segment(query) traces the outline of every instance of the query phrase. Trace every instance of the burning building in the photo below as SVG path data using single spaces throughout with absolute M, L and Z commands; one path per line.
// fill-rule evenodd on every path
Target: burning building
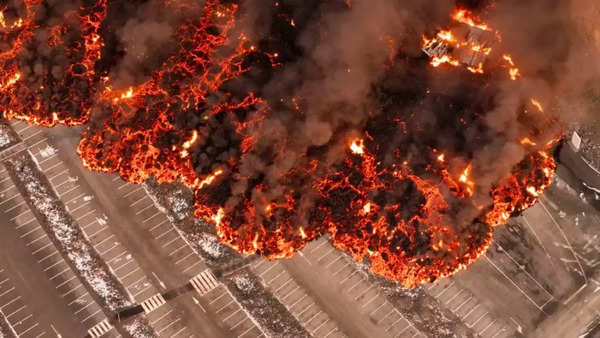
M 336 248 L 349 252 L 356 260 L 369 260 L 372 271 L 409 287 L 447 276 L 465 267 L 485 251 L 492 239 L 492 229 L 533 204 L 550 183 L 555 167 L 551 148 L 562 132 L 557 119 L 546 111 L 531 87 L 516 87 L 523 74 L 498 31 L 473 14 L 482 6 L 457 7 L 447 0 L 432 14 L 428 0 L 405 6 L 396 1 L 230 1 L 206 0 L 66 1 L 25 0 L 8 2 L 1 9 L 0 91 L 3 117 L 48 126 L 85 125 L 78 151 L 85 166 L 94 171 L 117 173 L 126 181 L 140 183 L 154 176 L 158 182 L 180 181 L 194 191 L 196 216 L 215 226 L 220 240 L 240 252 L 275 259 L 290 257 L 312 240 L 329 233 Z M 422 16 L 437 18 L 439 25 L 423 25 Z

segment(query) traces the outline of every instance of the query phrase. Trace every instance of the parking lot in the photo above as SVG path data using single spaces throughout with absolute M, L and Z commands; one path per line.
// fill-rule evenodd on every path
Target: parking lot
M 106 263 L 134 301 L 138 303 L 143 301 L 158 292 L 146 274 L 137 263 L 130 252 L 120 242 L 112 232 L 109 226 L 110 219 L 103 213 L 101 208 L 94 199 L 93 193 L 80 184 L 77 176 L 73 175 L 68 167 L 60 158 L 57 152 L 39 130 L 23 123 L 13 121 L 11 124 L 20 137 L 30 145 L 29 150 L 70 214 L 80 227 L 90 242 Z M 181 323 L 181 318 L 173 311 L 169 311 L 170 305 L 164 304 L 167 315 L 155 312 L 149 314 L 148 319 L 156 331 L 167 336 L 188 337 L 193 333 Z M 64 261 L 63 264 L 55 263 L 46 268 L 49 273 L 53 273 L 57 276 L 71 271 Z M 41 238 L 46 235 L 40 227 L 28 231 L 25 236 L 35 236 L 28 245 L 41 242 Z M 73 304 L 84 302 L 84 294 L 73 300 Z M 17 204 L 17 208 L 26 204 L 23 200 Z M 88 301 L 85 306 L 92 306 Z M 99 309 L 93 312 L 100 313 Z
M 425 337 L 425 335 L 416 329 L 379 291 L 377 286 L 369 282 L 357 269 L 354 262 L 342 252 L 333 248 L 325 236 L 319 240 L 309 243 L 303 251 L 304 256 L 321 272 L 326 273 L 330 276 L 331 283 L 336 283 L 341 291 L 356 303 L 358 311 L 368 316 L 374 323 L 383 328 L 390 337 Z
M 77 222 L 101 256 L 108 264 L 136 302 L 142 302 L 158 292 L 158 283 L 164 291 L 164 285 L 157 275 L 149 278 L 135 261 L 134 257 L 125 248 L 126 243 L 120 243 L 111 227 L 110 219 L 96 202 L 96 197 L 83 179 L 76 176 L 73 171 L 64 161 L 63 154 L 59 154 L 37 127 L 30 127 L 24 123 L 11 121 L 13 127 L 22 138 L 32 145 L 31 152 L 72 216 Z M 131 213 L 127 212 L 128 218 L 134 226 L 140 225 L 152 235 L 154 242 L 151 246 L 161 253 L 161 262 L 163 257 L 171 261 L 185 277 L 176 283 L 177 287 L 188 283 L 190 279 L 206 268 L 201 260 L 170 223 L 164 214 L 159 212 L 140 185 L 127 184 L 116 176 L 101 175 L 110 181 L 111 198 L 119 199 L 119 205 L 126 203 Z M 195 309 L 200 308 L 205 310 L 199 302 L 203 296 L 191 293 L 187 298 L 194 308 L 193 312 L 187 313 L 178 307 L 172 307 L 170 302 L 158 308 L 148 315 L 148 320 L 162 336 L 183 337 L 193 336 L 188 327 L 184 329 L 182 315 L 189 320 L 198 315 Z M 248 337 L 257 337 L 262 334 L 243 311 L 239 311 L 233 316 L 226 311 L 232 308 L 232 304 L 224 304 L 215 310 L 220 310 L 218 314 L 209 311 L 208 318 L 226 330 Z M 233 301 L 232 297 L 221 287 L 218 301 Z M 244 318 L 236 318 L 240 314 Z
M 252 338 L 265 337 L 262 333 L 244 311 L 239 304 L 222 284 L 220 286 L 203 296 L 208 302 L 209 311 L 215 315 L 225 326 L 231 333 L 231 337 L 246 338 Z
M 518 262 L 516 258 L 512 256 L 510 252 L 502 247 L 499 243 L 495 242 L 490 247 L 490 251 L 495 251 L 492 258 L 489 252 L 482 258 L 501 275 L 526 299 L 541 312 L 543 312 L 544 307 L 556 298 L 543 285 Z
M 33 156 L 72 216 L 101 256 L 136 302 L 141 302 L 165 289 L 158 277 L 154 278 L 143 269 L 112 229 L 111 219 L 106 215 L 91 189 L 79 179 L 58 154 L 39 129 L 20 122 L 11 122 L 16 131 L 28 145 L 28 149 Z M 0 207 L 19 232 L 21 238 L 40 264 L 42 269 L 69 305 L 80 322 L 90 328 L 107 318 L 63 259 L 33 215 L 7 175 L 0 175 Z M 332 248 L 326 238 L 309 244 L 303 252 L 305 258 L 321 271 L 331 277 L 342 292 L 355 302 L 360 312 L 386 331 L 390 337 L 425 337 L 380 292 L 377 286 L 366 279 L 351 259 L 341 252 Z M 155 205 L 142 186 L 125 183 L 118 177 L 113 175 L 105 177 L 117 199 L 129 208 L 132 221 L 151 236 L 158 251 L 183 277 L 182 285 L 207 267 L 165 215 Z M 294 279 L 280 262 L 257 260 L 251 265 L 263 283 L 314 337 L 341 337 L 341 331 L 337 324 Z M 461 287 L 450 278 L 426 287 L 428 293 L 450 310 L 481 337 L 508 337 L 514 333 L 519 324 L 507 322 L 507 317 L 498 316 L 465 287 Z M 521 294 L 522 298 L 542 311 L 544 307 L 556 298 L 539 279 L 522 268 L 519 259 L 494 242 L 495 257 L 484 257 L 480 260 L 505 279 L 507 285 Z M 223 327 L 236 337 L 261 337 L 262 333 L 225 288 L 221 286 L 202 296 L 194 294 L 182 296 L 192 298 L 207 315 L 218 320 Z M 193 336 L 193 332 L 185 324 L 177 307 L 167 303 L 148 314 L 148 319 L 157 332 L 164 336 L 183 337 Z M 209 304 L 206 309 L 198 303 L 203 299 Z M 106 336 L 118 335 L 113 328 Z M 563 254 L 570 250 L 559 247 Z
M 5 320 L 10 326 L 14 333 L 23 338 L 32 337 L 41 337 L 49 333 L 44 326 L 39 323 L 28 307 L 24 302 L 21 295 L 19 295 L 13 283 L 5 273 L 4 269 L 0 269 L 0 313 L 5 319 Z
M 152 237 L 156 242 L 156 246 L 170 262 L 188 279 L 192 278 L 206 268 L 199 257 L 186 242 L 170 222 L 166 215 L 156 208 L 156 207 L 141 185 L 135 185 L 125 182 L 117 176 L 111 178 L 111 184 L 117 193 L 118 198 L 128 205 L 134 215 L 134 220 L 144 229 L 150 232 Z
M 323 311 L 319 307 L 308 293 L 297 284 L 279 261 L 270 261 L 263 259 L 259 259 L 252 264 L 252 268 L 263 284 L 288 310 L 309 333 L 314 337 L 324 338 L 329 337 L 344 337 L 344 335 L 336 323 Z
M 0 170 L 0 177 L 4 177 L 0 181 L 0 207 L 3 217 L 13 224 L 19 235 L 18 240 L 23 241 L 49 280 L 55 285 L 56 291 L 68 304 L 77 320 L 86 327 L 92 327 L 106 318 L 102 310 L 67 264 L 31 211 L 6 172 L 3 166 Z M 117 332 L 112 330 L 113 334 Z
M 466 326 L 474 331 L 479 337 L 486 338 L 502 338 L 513 337 L 516 331 L 513 323 L 507 323 L 502 319 L 496 316 L 470 292 L 465 288 L 461 287 L 456 280 L 452 277 L 443 279 L 424 287 L 427 293 L 438 300 L 440 304 L 448 309 L 458 317 Z
M 177 270 L 187 278 L 190 279 L 206 269 L 206 266 L 201 259 L 187 243 L 171 223 L 165 214 L 158 209 L 141 185 L 133 185 L 122 181 L 119 177 L 115 177 L 110 180 L 120 198 L 125 202 L 134 213 L 134 218 L 137 224 L 150 233 L 155 242 L 156 246 Z M 190 296 L 196 298 L 195 301 L 201 297 L 208 301 L 208 309 L 201 309 L 207 311 L 222 323 L 226 330 L 231 331 L 232 336 L 254 338 L 263 336 L 261 332 L 224 287 L 220 286 L 203 296 L 197 295 Z

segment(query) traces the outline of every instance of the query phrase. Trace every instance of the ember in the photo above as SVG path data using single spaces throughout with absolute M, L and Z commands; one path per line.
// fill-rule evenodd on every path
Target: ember
M 534 204 L 551 182 L 556 167 L 550 149 L 561 133 L 555 118 L 546 115 L 534 92 L 518 94 L 519 107 L 501 122 L 512 125 L 511 133 L 493 130 L 494 111 L 500 104 L 496 95 L 502 86 L 525 77 L 501 42 L 500 33 L 468 9 L 460 8 L 449 14 L 450 27 L 429 35 L 411 36 L 415 45 L 420 44 L 429 59 L 402 50 L 403 38 L 395 16 L 383 5 L 338 1 L 302 6 L 279 2 L 261 9 L 273 20 L 261 35 L 241 23 L 250 10 L 236 1 L 205 1 L 170 0 L 150 2 L 157 12 L 168 13 L 165 47 L 149 58 L 147 51 L 129 57 L 126 42 L 115 34 L 124 28 L 121 1 L 85 1 L 72 7 L 45 9 L 46 0 L 27 0 L 0 10 L 0 35 L 3 43 L 0 55 L 0 92 L 3 116 L 49 127 L 57 124 L 86 126 L 77 150 L 85 166 L 91 170 L 118 174 L 126 181 L 139 184 L 154 176 L 159 183 L 181 181 L 195 192 L 195 215 L 214 225 L 220 240 L 239 252 L 277 259 L 290 257 L 310 241 L 330 233 L 334 247 L 349 252 L 357 260 L 370 260 L 372 271 L 409 287 L 442 278 L 468 266 L 487 249 L 492 239 L 492 227 L 506 223 L 509 218 Z M 359 22 L 366 11 L 382 20 L 357 33 L 353 26 L 322 24 L 333 18 Z M 482 157 L 483 150 L 511 148 L 516 155 L 503 167 L 493 155 Z M 452 77 L 461 86 L 444 88 L 442 79 Z M 325 32 L 309 42 L 304 32 L 313 32 L 320 28 Z M 358 46 L 346 52 L 356 39 L 369 47 Z M 480 179 L 492 171 L 494 179 Z

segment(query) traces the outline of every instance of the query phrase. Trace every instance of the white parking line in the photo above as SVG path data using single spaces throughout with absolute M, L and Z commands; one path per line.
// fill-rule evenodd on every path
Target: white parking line
M 161 329 L 157 332 L 159 335 L 160 337 L 160 334 L 178 322 L 181 321 L 181 318 L 176 318 L 175 320 L 171 322 L 166 326 Z
M 26 305 L 22 305 L 21 307 L 11 313 L 6 315 L 6 317 L 7 319 L 14 315 L 15 314 L 21 311 L 27 307 Z
M 85 217 L 90 215 L 94 213 L 95 211 L 96 213 L 96 209 L 93 209 L 80 216 L 75 219 L 77 221 L 79 221 Z M 72 212 L 71 213 L 72 215 Z
M 148 198 L 147 195 L 144 195 L 144 196 L 136 201 L 129 205 L 130 208 L 132 208 L 137 204 L 140 202 L 141 202 L 147 199 Z
M 51 280 L 55 279 L 55 278 L 69 270 L 69 267 L 66 267 L 65 269 L 56 274 L 49 279 Z
M 8 293 L 13 292 L 11 291 L 15 290 L 15 288 L 13 285 L 12 287 L 5 291 L 0 294 L 0 297 L 2 297 Z
M 68 173 L 68 169 L 66 169 L 54 175 L 49 177 L 48 180 L 51 181 L 57 177 L 63 174 Z
M 122 198 L 126 198 L 134 193 L 135 193 L 143 189 L 143 187 L 139 186 L 138 187 L 122 196 Z M 125 186 L 129 184 L 127 183 L 125 184 L 123 185 Z
M 17 301 L 21 299 L 21 296 L 19 295 L 17 296 L 13 299 L 7 303 L 3 304 L 0 308 L 1 309 L 3 310 L 4 308 Z
M 59 251 L 53 251 L 53 252 L 42 258 L 43 259 L 38 260 L 38 263 L 42 263 L 45 260 L 59 253 L 57 252 Z
M 238 338 L 242 338 L 244 336 L 254 328 L 254 326 L 250 326 L 249 328 L 238 336 Z M 232 329 L 233 331 L 233 328 Z
M 21 194 L 17 193 L 11 197 L 7 199 L 2 200 L 0 203 L 0 205 L 2 205 L 7 202 L 13 199 L 14 198 L 21 196 L 19 195 Z M 19 216 L 15 216 L 15 218 L 17 217 Z
M 71 281 L 77 277 L 74 274 L 72 277 L 64 281 L 58 285 L 57 284 L 56 289 L 58 289 Z
M 34 243 L 42 239 L 46 238 L 46 234 L 44 233 L 38 237 L 30 242 L 25 244 L 27 245 L 25 246 L 30 246 Z
M 19 238 L 23 238 L 26 237 L 34 232 L 38 230 L 42 230 L 41 229 L 40 227 L 36 227 L 23 234 L 19 236 Z
M 167 220 L 169 219 L 164 219 L 163 221 L 155 225 L 151 228 L 150 229 L 151 233 L 153 231 L 160 226 L 169 221 Z
M 155 324 L 173 312 L 173 309 L 170 309 L 170 310 L 158 318 L 153 321 L 150 322 L 151 326 L 155 326 L 153 325 Z
M 39 248 L 32 252 L 33 255 L 35 255 L 39 252 L 51 246 L 52 244 L 52 242 L 48 242 L 47 244 Z
M 151 204 L 139 210 L 134 214 L 137 215 L 138 215 L 142 213 L 150 208 L 154 206 L 154 205 L 152 202 Z
M 158 211 L 156 213 L 142 221 L 142 223 L 145 223 L 151 219 L 157 216 L 158 215 L 162 214 L 160 213 L 162 212 Z
M 15 228 L 17 230 L 24 226 L 28 225 L 29 224 L 35 220 L 36 220 L 34 216 L 33 218 L 32 218 L 28 221 L 19 225 Z M 27 209 L 26 212 L 28 212 L 31 210 Z M 11 219 L 12 222 L 15 219 Z M 24 214 L 23 212 L 22 214 Z
M 499 272 L 515 286 L 532 304 L 542 312 L 544 313 L 543 309 L 523 290 L 508 276 L 494 263 L 486 256 L 488 255 L 483 255 L 483 258 L 484 256 L 487 262 L 488 262 Z
M 4 210 L 5 213 L 7 213 L 17 208 L 26 204 L 26 201 L 24 200 L 23 199 L 20 203 L 8 209 Z
M 63 203 L 66 205 L 84 196 L 85 194 L 86 193 L 81 193 L 81 194 L 71 199 L 66 202 Z
M 63 164 L 63 163 L 59 161 L 60 162 L 58 162 L 52 166 L 42 171 L 45 173 L 46 173 L 57 167 L 62 164 Z
M 193 254 L 195 253 L 191 252 L 189 253 L 183 257 L 177 260 L 175 263 L 177 265 L 184 261 L 185 259 L 190 258 L 188 257 L 195 255 Z
M 479 336 L 480 334 L 480 336 L 490 327 L 495 323 L 496 323 L 497 319 L 496 321 L 495 319 L 491 321 L 483 330 L 478 333 Z

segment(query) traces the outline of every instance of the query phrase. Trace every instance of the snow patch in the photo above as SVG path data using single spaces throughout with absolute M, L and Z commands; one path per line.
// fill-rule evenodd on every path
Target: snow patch
M 40 156 L 44 158 L 47 158 L 53 156 L 55 153 L 56 155 L 57 150 L 50 145 L 47 145 L 47 146 L 39 151 Z
M 200 248 L 208 255 L 215 259 L 221 258 L 225 256 L 226 252 L 226 247 L 220 242 L 216 236 L 204 233 L 200 235 L 199 241 Z
M 191 206 L 189 204 L 187 200 L 184 196 L 182 190 L 176 190 L 173 194 L 168 196 L 167 199 L 168 204 L 175 217 L 177 221 L 181 221 L 187 217 Z
M 237 289 L 247 294 L 248 294 L 255 290 L 256 288 L 255 282 L 248 276 L 246 275 L 238 275 L 240 276 L 235 276 L 233 279 Z
M 137 317 L 131 324 L 124 325 L 125 330 L 134 338 L 152 338 L 157 337 L 147 324 Z
M 8 126 L 4 125 L 5 124 L 0 124 L 0 148 L 7 146 L 16 141 L 13 137 Z

